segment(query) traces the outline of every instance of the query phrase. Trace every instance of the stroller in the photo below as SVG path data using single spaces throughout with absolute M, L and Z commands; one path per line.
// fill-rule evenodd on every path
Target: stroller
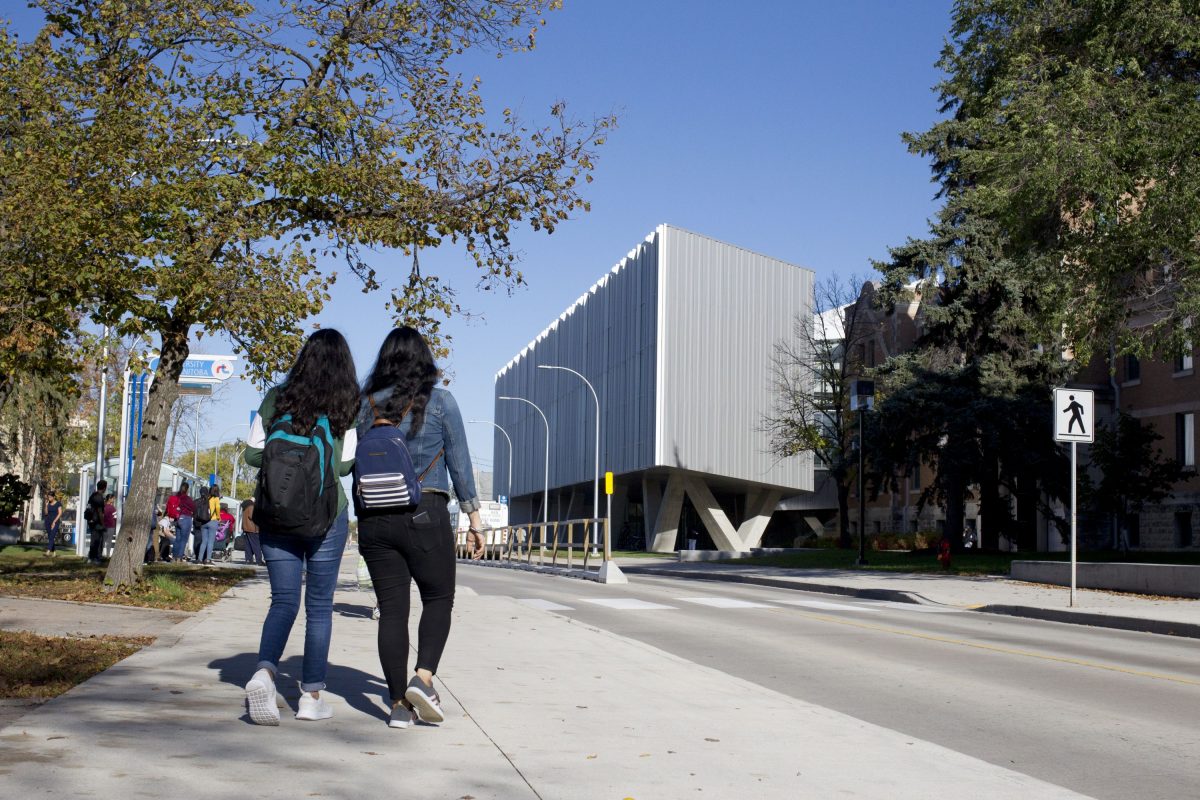
M 212 557 L 214 561 L 218 560 L 227 562 L 232 560 L 234 551 L 235 519 L 227 513 L 224 504 L 221 505 L 222 514 L 216 531 Z

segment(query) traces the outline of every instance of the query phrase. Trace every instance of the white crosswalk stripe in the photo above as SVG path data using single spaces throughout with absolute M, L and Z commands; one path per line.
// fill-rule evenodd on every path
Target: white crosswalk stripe
M 777 606 L 732 598 L 720 597 L 682 597 L 676 599 L 682 601 L 715 608 L 728 609 L 755 608 L 776 608 Z
M 539 598 L 524 598 L 516 600 L 521 604 L 536 609 L 547 611 L 571 611 L 575 609 L 569 606 L 563 605 L 547 600 Z
M 676 607 L 641 600 L 633 598 L 591 599 L 584 598 L 583 602 L 619 610 L 675 610 Z
M 831 610 L 861 612 L 897 611 L 923 613 L 960 613 L 963 609 L 934 606 L 929 606 L 888 601 L 866 601 L 859 603 L 840 603 L 817 600 L 797 599 L 799 600 L 779 600 L 782 604 L 825 610 Z

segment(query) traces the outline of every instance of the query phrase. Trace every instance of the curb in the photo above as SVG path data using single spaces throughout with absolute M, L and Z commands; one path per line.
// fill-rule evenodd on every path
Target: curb
M 1062 623 L 1188 638 L 1200 639 L 1200 624 L 1140 618 L 1032 607 L 1005 605 L 985 605 L 971 610 L 976 612 L 1041 620 Z
M 977 607 L 968 610 L 976 612 L 1136 632 L 1200 639 L 1200 624 L 1175 622 L 1161 620 L 1022 606 L 996 604 Z M 689 571 L 647 567 L 640 568 L 631 566 L 623 570 L 628 574 L 642 574 L 685 579 L 740 583 L 869 599 L 908 603 L 945 606 L 915 593 L 883 589 L 856 589 L 837 585 L 733 574 L 702 574 Z
M 701 573 L 690 571 L 650 567 L 621 567 L 625 573 L 707 581 L 740 583 L 793 590 L 818 592 L 867 599 L 915 604 L 944 605 L 929 600 L 916 593 L 885 589 L 860 589 L 821 583 L 813 583 L 793 580 L 735 574 Z
M 599 572 L 589 569 L 542 566 L 501 561 L 465 559 L 455 559 L 459 564 L 481 566 L 492 568 L 513 570 L 593 581 L 599 583 Z M 629 571 L 622 568 L 625 573 Z

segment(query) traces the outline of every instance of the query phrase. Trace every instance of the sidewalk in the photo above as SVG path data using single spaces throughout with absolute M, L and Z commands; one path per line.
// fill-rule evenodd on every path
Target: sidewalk
M 335 607 L 329 686 L 336 717 L 321 723 L 296 722 L 287 711 L 279 728 L 256 727 L 246 720 L 241 686 L 251 673 L 269 589 L 261 576 L 238 586 L 217 604 L 176 625 L 172 634 L 0 731 L 0 767 L 9 796 L 123 797 L 181 794 L 191 798 L 263 797 L 392 798 L 399 796 L 474 800 L 723 797 L 785 798 L 808 797 L 920 798 L 964 795 L 1015 799 L 1079 797 L 1071 792 L 989 763 L 777 693 L 645 645 L 500 598 L 459 592 L 451 637 L 439 677 L 447 723 L 404 730 L 387 729 L 370 596 L 355 589 L 356 552 L 346 557 Z M 294 709 L 303 629 L 298 623 L 281 666 L 281 686 Z
M 862 598 L 954 606 L 976 611 L 1111 628 L 1200 638 L 1200 599 L 1162 598 L 1086 589 L 1077 590 L 1075 608 L 1070 607 L 1070 588 L 1010 580 L 1002 577 L 821 569 L 805 570 L 711 562 L 683 562 L 652 559 L 630 558 L 620 561 L 621 570 L 632 577 L 640 574 L 715 581 L 726 581 L 837 594 Z

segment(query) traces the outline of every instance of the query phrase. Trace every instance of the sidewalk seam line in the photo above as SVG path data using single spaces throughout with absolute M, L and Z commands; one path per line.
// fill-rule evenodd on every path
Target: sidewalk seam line
M 439 679 L 446 691 L 467 714 L 471 721 L 492 745 L 505 759 L 516 773 L 529 788 L 536 800 L 545 800 L 508 754 L 482 726 L 473 713 L 469 712 L 463 702 L 455 693 L 444 679 Z

